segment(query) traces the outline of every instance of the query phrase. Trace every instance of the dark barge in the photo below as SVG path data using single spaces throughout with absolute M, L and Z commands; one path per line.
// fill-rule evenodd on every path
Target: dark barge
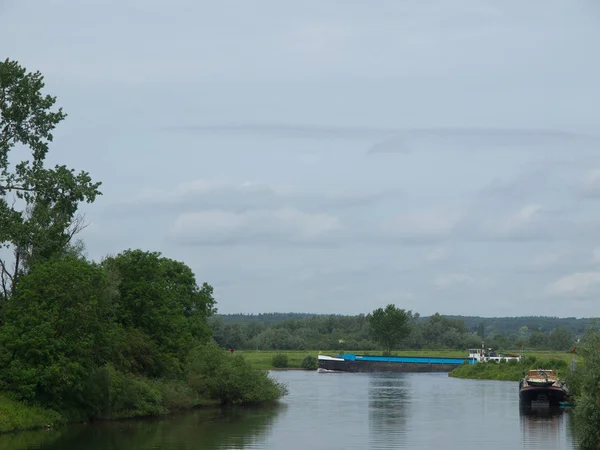
M 395 356 L 364 356 L 352 354 L 345 354 L 334 357 L 318 355 L 318 363 L 319 371 L 326 372 L 330 371 L 339 372 L 450 372 L 455 368 L 466 362 L 470 364 L 476 363 L 476 359 L 462 358 L 411 357 Z
M 542 407 L 557 407 L 564 403 L 569 401 L 569 395 L 565 383 L 561 381 L 553 370 L 542 369 L 530 370 L 526 376 L 519 382 L 519 395 L 521 406 Z

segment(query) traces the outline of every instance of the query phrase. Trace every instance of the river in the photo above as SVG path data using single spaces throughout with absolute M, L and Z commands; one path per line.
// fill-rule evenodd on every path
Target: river
M 0 450 L 36 450 L 190 450 L 263 449 L 268 450 L 383 449 L 545 449 L 573 449 L 575 445 L 568 413 L 528 415 L 519 411 L 517 383 L 452 379 L 445 374 L 350 374 L 283 371 L 273 373 L 274 377 L 288 384 L 290 393 L 277 407 L 215 411 L 201 410 L 174 415 L 166 418 L 103 423 L 94 425 L 75 425 L 58 430 L 26 432 L 0 436 Z

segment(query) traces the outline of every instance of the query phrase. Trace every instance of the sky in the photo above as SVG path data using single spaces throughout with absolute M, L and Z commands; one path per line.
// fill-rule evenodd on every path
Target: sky
M 16 60 L 30 71 L 40 70 L 45 75 L 46 89 L 69 116 L 57 129 L 47 161 L 87 171 L 102 184 L 102 197 L 82 208 L 89 225 L 82 233 L 89 257 L 96 260 L 132 247 L 158 252 L 189 264 L 200 282 L 212 284 L 220 313 L 296 312 L 362 314 L 389 303 L 427 315 L 434 313 L 491 316 L 539 315 L 589 317 L 600 312 L 600 53 L 600 4 L 595 0 L 477 0 L 283 1 L 123 0 L 0 0 L 0 57 Z

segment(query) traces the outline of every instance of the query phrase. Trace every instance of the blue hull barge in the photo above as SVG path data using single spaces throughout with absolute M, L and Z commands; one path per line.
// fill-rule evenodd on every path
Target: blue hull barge
M 364 356 L 352 354 L 343 354 L 336 357 L 318 355 L 318 363 L 319 371 L 324 372 L 449 372 L 464 363 L 475 364 L 478 360 L 471 358 L 446 358 L 428 357 L 380 356 Z

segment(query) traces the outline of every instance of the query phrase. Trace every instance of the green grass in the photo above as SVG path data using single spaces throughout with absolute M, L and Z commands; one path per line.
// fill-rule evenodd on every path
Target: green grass
M 502 363 L 491 362 L 471 364 L 464 364 L 458 367 L 448 374 L 454 378 L 470 379 L 493 380 L 506 381 L 519 381 L 528 370 L 540 368 L 556 370 L 560 378 L 568 374 L 569 370 L 567 361 L 560 359 L 536 359 L 526 358 L 521 361 L 509 361 Z
M 0 433 L 48 427 L 52 427 L 64 424 L 65 420 L 61 415 L 54 411 L 36 406 L 30 406 L 22 402 L 16 401 L 0 394 Z

